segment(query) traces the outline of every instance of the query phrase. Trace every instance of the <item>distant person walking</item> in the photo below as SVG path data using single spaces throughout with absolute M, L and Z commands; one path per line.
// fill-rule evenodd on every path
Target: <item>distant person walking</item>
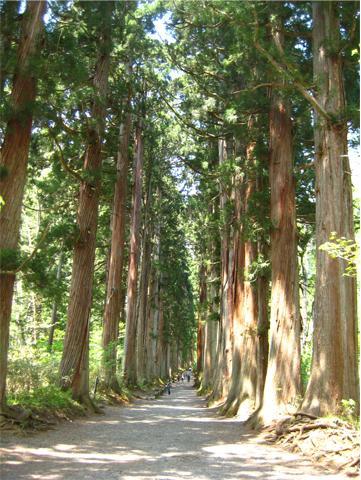
M 171 392 L 171 382 L 169 381 L 166 386 L 166 390 L 168 393 L 169 396 Z

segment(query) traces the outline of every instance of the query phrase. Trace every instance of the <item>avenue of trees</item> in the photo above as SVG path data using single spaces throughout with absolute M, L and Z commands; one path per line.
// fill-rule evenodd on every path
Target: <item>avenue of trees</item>
M 164 379 L 193 364 L 199 389 L 227 415 L 246 414 L 251 424 L 267 423 L 284 414 L 300 411 L 309 415 L 339 414 L 345 401 L 358 413 L 359 385 L 355 227 L 360 228 L 353 199 L 348 150 L 356 141 L 359 128 L 359 11 L 357 2 L 142 1 L 0 1 L 1 26 L 0 293 L 0 413 L 5 413 L 24 393 L 37 395 L 41 389 L 59 389 L 93 410 L 97 408 L 91 394 L 96 377 L 101 391 L 114 395 Z

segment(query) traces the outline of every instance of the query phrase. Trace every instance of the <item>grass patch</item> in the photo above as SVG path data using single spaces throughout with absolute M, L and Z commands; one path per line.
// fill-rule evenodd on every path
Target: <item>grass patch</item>
M 74 409 L 82 408 L 79 404 L 72 399 L 70 391 L 63 391 L 59 388 L 55 386 L 50 385 L 45 387 L 40 387 L 28 392 L 21 392 L 9 396 L 8 401 L 8 405 L 18 405 L 24 408 L 43 410 L 41 409 L 69 409 L 76 408 Z

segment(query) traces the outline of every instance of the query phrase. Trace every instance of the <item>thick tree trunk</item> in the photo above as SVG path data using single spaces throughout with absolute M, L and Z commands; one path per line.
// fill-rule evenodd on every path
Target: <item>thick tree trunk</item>
M 77 217 L 78 237 L 74 250 L 72 274 L 68 312 L 68 321 L 64 341 L 64 346 L 60 369 L 60 383 L 63 389 L 71 388 L 73 398 L 86 404 L 90 404 L 88 385 L 88 352 L 89 324 L 92 296 L 94 266 L 100 183 L 100 174 L 102 159 L 101 149 L 104 126 L 106 99 L 110 58 L 111 37 L 110 37 L 113 2 L 99 3 L 99 13 L 102 19 L 97 59 L 93 83 L 94 95 L 92 110 L 93 127 L 88 129 L 88 141 L 84 163 L 84 172 L 87 178 L 81 182 Z
M 316 84 L 318 101 L 334 121 L 329 121 L 315 112 L 316 198 L 316 280 L 312 370 L 302 409 L 318 415 L 336 413 L 343 399 L 359 401 L 359 385 L 357 360 L 356 279 L 343 276 L 345 266 L 342 260 L 331 258 L 328 253 L 318 249 L 322 244 L 328 241 L 332 232 L 336 232 L 337 237 L 344 237 L 348 240 L 354 240 L 352 195 L 350 170 L 347 152 L 347 125 L 344 119 L 345 103 L 342 69 L 342 58 L 340 52 L 340 27 L 337 15 L 338 4 L 334 2 L 313 2 L 313 23 L 314 79 Z
M 301 393 L 300 372 L 300 326 L 298 269 L 297 254 L 297 236 L 295 202 L 295 190 L 293 174 L 292 126 L 287 103 L 280 95 L 273 93 L 270 118 L 270 176 L 271 198 L 271 254 L 272 278 L 270 332 L 270 348 L 268 366 L 264 390 L 262 410 L 259 417 L 261 422 L 266 423 L 288 410 L 290 406 L 294 406 Z
M 126 218 L 127 183 L 129 163 L 129 145 L 131 126 L 131 113 L 127 111 L 124 124 L 121 128 L 119 138 L 119 144 L 117 160 L 117 175 L 114 194 L 111 232 L 112 230 L 111 246 L 108 273 L 106 298 L 103 321 L 103 334 L 102 338 L 103 354 L 103 377 L 104 385 L 106 389 L 111 389 L 118 393 L 120 392 L 120 387 L 116 375 L 118 330 L 121 312 L 121 301 L 122 291 L 121 284 L 124 261 L 124 245 Z M 130 98 L 128 98 L 128 103 L 127 108 L 130 109 Z
M 33 105 L 36 95 L 36 79 L 33 75 L 31 63 L 36 51 L 43 28 L 42 18 L 46 9 L 46 2 L 38 1 L 28 2 L 24 16 L 18 51 L 17 61 L 10 100 L 12 112 L 8 121 L 3 145 L 1 151 L 0 167 L 1 171 L 1 190 L 0 195 L 5 203 L 0 209 L 0 249 L 8 252 L 8 256 L 13 256 L 15 260 L 19 237 L 22 203 L 25 185 L 32 123 Z M 5 408 L 6 400 L 5 396 L 6 388 L 7 364 L 9 337 L 9 333 L 15 277 L 15 273 L 0 273 L 0 409 Z M 9 272 L 15 268 L 11 265 L 7 266 L 3 264 L 1 269 Z
M 253 408 L 255 403 L 257 382 L 257 327 L 258 313 L 257 292 L 255 286 L 250 283 L 249 276 L 252 264 L 256 260 L 257 252 L 256 244 L 248 238 L 249 234 L 245 224 L 235 237 L 235 249 L 238 253 L 235 264 L 235 285 L 233 327 L 234 336 L 233 345 L 232 380 L 231 386 L 223 412 L 232 415 L 237 414 L 241 403 L 247 400 L 249 409 Z M 246 155 L 247 159 L 246 169 L 246 185 L 237 185 L 236 202 L 236 218 L 240 225 L 242 213 L 248 214 L 250 201 L 255 191 L 254 166 L 254 154 L 255 142 L 248 144 Z
M 136 153 L 135 176 L 135 182 L 133 198 L 133 205 L 130 236 L 130 258 L 128 276 L 127 299 L 126 326 L 124 372 L 126 383 L 131 386 L 137 384 L 136 332 L 137 328 L 136 316 L 138 268 L 139 258 L 139 244 L 141 213 L 142 187 L 143 173 L 143 159 L 144 161 L 142 124 L 139 120 L 136 130 Z
M 59 299 L 57 296 L 53 302 L 51 318 L 51 323 L 49 332 L 48 343 L 48 349 L 51 353 L 52 350 L 55 330 L 57 324 L 58 316 L 58 307 Z M 61 251 L 59 255 L 57 271 L 56 277 L 57 283 L 59 283 L 61 278 L 62 269 L 64 260 L 64 251 Z

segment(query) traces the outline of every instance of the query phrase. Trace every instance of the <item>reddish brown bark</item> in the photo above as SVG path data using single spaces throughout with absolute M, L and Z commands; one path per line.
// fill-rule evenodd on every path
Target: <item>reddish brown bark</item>
M 352 194 L 350 168 L 347 153 L 347 125 L 345 119 L 345 100 L 342 73 L 342 57 L 340 53 L 340 28 L 337 11 L 338 6 L 337 2 L 313 2 L 313 55 L 314 78 L 317 89 L 317 100 L 332 120 L 324 118 L 315 110 L 316 224 L 316 283 L 312 370 L 302 409 L 317 415 L 336 413 L 343 399 L 359 401 L 359 383 L 357 361 L 356 279 L 343 276 L 345 266 L 342 260 L 332 258 L 318 247 L 329 240 L 332 231 L 338 236 L 354 241 Z
M 270 176 L 271 198 L 271 256 L 272 278 L 270 331 L 270 348 L 268 366 L 264 390 L 262 410 L 259 417 L 262 422 L 267 423 L 280 414 L 285 412 L 290 406 L 294 406 L 301 393 L 300 372 L 300 328 L 299 293 L 297 250 L 297 238 L 295 200 L 295 188 L 293 174 L 292 128 L 287 102 L 279 95 L 273 92 L 270 119 Z
M 114 193 L 112 219 L 111 232 L 112 230 L 111 249 L 109 263 L 107 285 L 107 293 L 103 321 L 103 366 L 104 382 L 105 388 L 110 388 L 117 392 L 121 391 L 116 376 L 116 357 L 119 323 L 121 313 L 122 301 L 122 293 L 121 282 L 124 260 L 124 244 L 126 217 L 127 183 L 129 163 L 129 145 L 131 126 L 131 114 L 127 111 L 124 123 L 121 129 L 120 133 L 117 163 L 117 175 Z M 130 101 L 130 98 L 128 101 L 128 110 Z
M 32 123 L 33 105 L 36 95 L 36 79 L 31 68 L 31 61 L 34 57 L 43 28 L 42 18 L 46 9 L 46 2 L 34 1 L 28 2 L 22 25 L 17 61 L 10 101 L 12 108 L 12 112 L 8 121 L 3 145 L 1 151 L 0 165 L 2 170 L 1 179 L 1 197 L 5 203 L 0 209 L 0 248 L 15 252 L 18 246 L 22 203 L 25 185 Z M 9 337 L 9 333 L 15 277 L 15 273 L 0 273 L 0 280 L 0 409 L 5 408 L 6 399 L 5 399 Z M 6 271 L 13 268 L 5 266 Z
M 137 379 L 136 336 L 137 324 L 136 317 L 138 268 L 139 256 L 139 242 L 141 214 L 142 187 L 143 173 L 143 137 L 141 120 L 136 127 L 136 152 L 135 179 L 130 236 L 130 257 L 128 275 L 127 302 L 126 327 L 125 350 L 124 373 L 127 385 L 137 385 Z
M 242 402 L 249 399 L 249 407 L 253 407 L 255 402 L 257 383 L 257 324 L 258 314 L 257 291 L 255 285 L 251 283 L 249 277 L 252 263 L 256 260 L 257 252 L 256 244 L 248 238 L 249 234 L 244 223 L 241 229 L 235 237 L 235 251 L 237 252 L 235 264 L 235 283 L 233 329 L 234 336 L 233 343 L 232 383 L 223 412 L 233 416 L 237 413 Z M 255 190 L 255 182 L 253 168 L 254 161 L 253 154 L 256 143 L 252 142 L 248 145 L 246 154 L 247 162 L 245 166 L 246 181 L 244 185 L 237 185 L 236 200 L 236 217 L 240 225 L 242 213 L 248 214 L 250 201 Z
M 100 187 L 100 172 L 102 161 L 101 149 L 104 126 L 106 99 L 110 58 L 111 36 L 111 18 L 113 7 L 113 2 L 99 3 L 99 10 L 102 20 L 97 58 L 93 83 L 94 95 L 92 111 L 93 126 L 88 129 L 88 140 L 83 168 L 87 178 L 81 182 L 77 216 L 78 238 L 74 248 L 72 274 L 68 312 L 68 319 L 64 341 L 64 346 L 60 369 L 60 383 L 63 389 L 71 388 L 73 398 L 86 404 L 90 404 L 88 384 L 88 351 L 89 321 L 92 299 L 92 294 L 97 224 Z

